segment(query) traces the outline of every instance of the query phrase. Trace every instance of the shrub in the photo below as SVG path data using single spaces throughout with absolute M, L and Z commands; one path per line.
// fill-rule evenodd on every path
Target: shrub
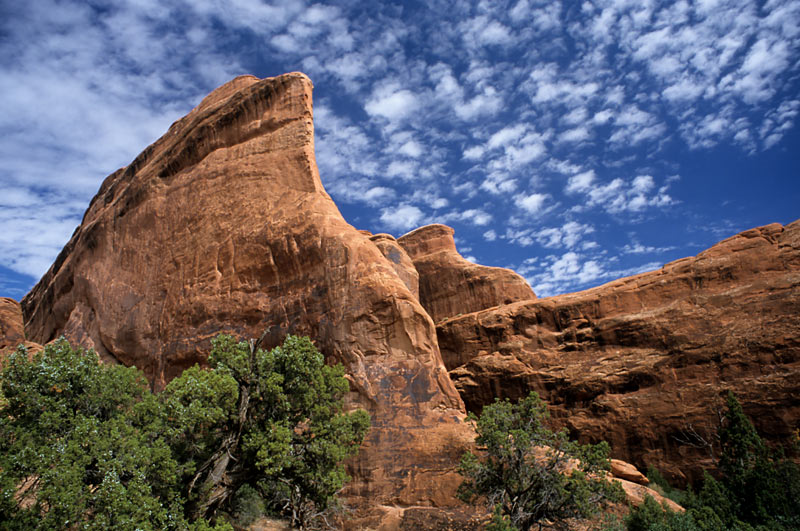
M 480 457 L 470 452 L 464 454 L 459 471 L 466 478 L 459 489 L 459 495 L 465 502 L 484 498 L 488 508 L 494 510 L 492 525 L 494 529 L 528 529 L 535 525 L 542 526 L 546 522 L 562 523 L 568 518 L 593 516 L 605 500 L 622 500 L 622 488 L 605 480 L 606 472 L 610 469 L 608 444 L 581 445 L 568 439 L 566 431 L 553 432 L 543 425 L 543 420 L 548 416 L 546 406 L 534 392 L 516 404 L 506 401 L 498 401 L 485 407 L 480 418 L 475 418 L 477 434 L 476 443 L 485 450 Z

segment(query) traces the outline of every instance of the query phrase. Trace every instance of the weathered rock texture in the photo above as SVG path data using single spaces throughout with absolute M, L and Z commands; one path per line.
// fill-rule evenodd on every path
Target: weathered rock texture
M 465 259 L 457 252 L 453 236 L 455 230 L 445 225 L 435 224 L 422 227 L 398 238 L 398 242 L 408 253 L 419 275 L 419 300 L 437 324 L 443 319 L 461 314 L 465 314 L 513 302 L 536 299 L 535 294 L 525 280 L 516 273 L 507 269 L 477 265 Z
M 20 304 L 16 300 L 8 298 L 0 298 L 0 367 L 6 357 L 12 353 L 21 345 L 25 346 L 30 356 L 42 349 L 41 345 L 26 340 L 24 330 L 23 316 Z
M 14 348 L 25 341 L 25 337 L 23 317 L 20 305 L 17 301 L 9 298 L 0 298 L 0 350 L 9 347 Z
M 371 235 L 370 239 L 378 248 L 381 252 L 392 264 L 398 275 L 405 284 L 414 297 L 419 301 L 419 275 L 411 259 L 406 252 L 398 243 L 394 237 L 390 234 L 380 233 L 381 234 Z
M 433 322 L 390 262 L 370 239 L 346 223 L 320 182 L 314 155 L 311 82 L 304 74 L 295 73 L 261 80 L 251 76 L 240 77 L 218 89 L 126 167 L 108 177 L 89 206 L 82 223 L 46 275 L 22 302 L 29 337 L 43 343 L 63 334 L 72 342 L 94 348 L 105 358 L 141 368 L 157 388 L 207 355 L 210 337 L 224 331 L 243 337 L 257 337 L 268 329 L 267 347 L 279 344 L 287 333 L 310 335 L 331 362 L 343 362 L 350 375 L 353 405 L 369 409 L 373 426 L 359 458 L 352 462 L 350 496 L 371 504 L 403 507 L 452 504 L 458 480 L 453 468 L 472 434 L 463 420 L 463 405 L 442 364 Z
M 497 397 L 518 398 L 535 389 L 550 405 L 555 420 L 585 441 L 608 440 L 613 455 L 645 469 L 648 464 L 658 467 L 674 480 L 697 479 L 700 469 L 712 465 L 707 452 L 680 442 L 688 438 L 698 442 L 691 432 L 707 437 L 715 431 L 714 408 L 723 406 L 720 396 L 728 390 L 734 391 L 759 430 L 769 441 L 785 440 L 800 424 L 800 220 L 784 227 L 776 224 L 749 230 L 726 240 L 695 256 L 669 263 L 660 270 L 626 278 L 583 292 L 504 306 L 443 321 L 437 326 L 443 359 L 469 410 L 477 410 Z

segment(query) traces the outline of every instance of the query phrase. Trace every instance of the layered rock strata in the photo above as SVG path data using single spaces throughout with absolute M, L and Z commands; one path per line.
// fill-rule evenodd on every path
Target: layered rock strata
M 477 410 L 497 397 L 519 398 L 534 389 L 549 403 L 555 420 L 585 441 L 608 440 L 615 456 L 635 464 L 641 469 L 653 464 L 674 480 L 698 479 L 701 469 L 714 465 L 700 439 L 712 440 L 716 427 L 715 409 L 724 405 L 721 395 L 733 390 L 761 434 L 769 441 L 787 440 L 800 424 L 800 220 L 785 226 L 775 224 L 749 230 L 723 241 L 700 254 L 664 265 L 662 269 L 623 279 L 582 292 L 504 306 L 446 320 L 437 326 L 442 357 L 469 410 Z
M 366 504 L 393 507 L 449 505 L 459 480 L 453 469 L 473 434 L 463 420 L 463 404 L 446 373 L 439 352 L 433 323 L 407 284 L 414 283 L 398 275 L 398 263 L 386 258 L 369 238 L 346 223 L 321 184 L 315 160 L 312 115 L 312 84 L 304 74 L 295 73 L 261 80 L 251 76 L 239 77 L 213 92 L 126 167 L 108 176 L 85 213 L 82 223 L 51 268 L 22 302 L 28 336 L 43 344 L 63 334 L 73 343 L 94 348 L 105 359 L 141 368 L 157 390 L 187 367 L 205 360 L 212 336 L 224 331 L 246 339 L 267 332 L 266 347 L 277 345 L 290 333 L 311 336 L 329 361 L 344 363 L 351 383 L 350 405 L 366 408 L 372 414 L 372 427 L 360 456 L 351 462 L 350 498 Z
M 397 241 L 409 255 L 419 276 L 419 300 L 435 322 L 451 317 L 514 302 L 536 299 L 536 295 L 524 279 L 516 273 L 508 269 L 478 265 L 463 258 L 456 249 L 453 229 L 445 225 L 434 224 L 422 227 L 400 237 Z

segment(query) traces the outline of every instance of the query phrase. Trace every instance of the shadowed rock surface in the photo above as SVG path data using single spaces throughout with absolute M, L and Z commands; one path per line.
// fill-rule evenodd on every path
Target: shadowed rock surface
M 714 408 L 724 406 L 720 397 L 728 390 L 734 391 L 761 434 L 769 441 L 786 441 L 798 427 L 800 410 L 800 220 L 785 226 L 774 224 L 742 232 L 695 256 L 666 264 L 662 269 L 615 281 L 587 291 L 504 306 L 439 322 L 437 327 L 443 359 L 469 410 L 477 411 L 496 397 L 518 398 L 535 389 L 548 403 L 557 422 L 584 441 L 608 440 L 614 456 L 635 464 L 642 470 L 653 464 L 673 480 L 697 479 L 701 469 L 712 465 L 708 452 L 681 441 L 699 442 L 695 434 L 709 439 L 716 429 Z
M 435 322 L 460 314 L 465 314 L 513 302 L 536 299 L 536 295 L 524 279 L 516 273 L 508 269 L 478 265 L 466 260 L 457 252 L 453 236 L 454 230 L 446 225 L 434 224 L 422 227 L 400 237 L 397 241 L 409 255 L 419 275 L 419 300 Z
M 433 322 L 390 262 L 370 239 L 346 223 L 321 184 L 315 160 L 312 115 L 312 84 L 304 74 L 296 73 L 261 80 L 243 75 L 218 89 L 126 167 L 108 176 L 90 205 L 81 224 L 52 267 L 22 302 L 28 336 L 43 344 L 63 334 L 73 343 L 93 348 L 106 360 L 140 367 L 158 390 L 187 367 L 205 360 L 212 336 L 225 331 L 247 339 L 268 331 L 265 347 L 277 346 L 288 333 L 311 336 L 329 361 L 344 363 L 351 383 L 350 405 L 368 409 L 373 425 L 360 456 L 351 462 L 352 481 L 345 494 L 362 504 L 396 506 L 452 505 L 458 478 L 454 471 L 460 453 L 474 436 L 464 421 L 463 405 L 442 364 Z

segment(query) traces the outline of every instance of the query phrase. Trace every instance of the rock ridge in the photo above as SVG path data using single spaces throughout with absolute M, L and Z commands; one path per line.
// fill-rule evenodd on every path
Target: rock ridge
M 128 165 L 108 177 L 87 209 L 82 222 L 51 268 L 21 303 L 28 337 L 43 344 L 63 334 L 74 344 L 94 348 L 105 361 L 140 367 L 157 390 L 193 363 L 203 363 L 212 337 L 223 331 L 243 338 L 257 337 L 267 330 L 266 347 L 278 345 L 288 333 L 311 336 L 328 361 L 344 363 L 351 383 L 350 406 L 367 408 L 373 425 L 360 455 L 350 463 L 352 480 L 346 494 L 362 506 L 391 505 L 453 506 L 457 456 L 474 438 L 464 419 L 464 406 L 443 365 L 432 320 L 399 274 L 398 265 L 378 250 L 388 239 L 375 243 L 346 223 L 320 182 L 314 154 L 312 84 L 305 75 L 296 73 L 260 80 L 251 76 L 236 78 L 211 94 Z
M 433 224 L 419 228 L 400 237 L 396 240 L 406 251 L 419 275 L 419 301 L 437 323 L 447 318 L 519 301 L 536 299 L 536 295 L 525 280 L 516 273 L 508 269 L 478 265 L 463 258 L 457 251 L 454 239 L 454 229 L 443 224 Z
M 698 480 L 703 468 L 714 468 L 707 452 L 679 442 L 691 437 L 692 430 L 708 435 L 714 433 L 714 409 L 728 389 L 735 392 L 755 425 L 769 442 L 785 441 L 796 430 L 800 412 L 800 252 L 800 220 L 784 226 L 773 224 L 745 231 L 721 242 L 695 256 L 674 261 L 655 271 L 617 280 L 591 290 L 493 308 L 437 323 L 437 331 L 443 359 L 469 410 L 476 410 L 498 397 L 518 398 L 535 389 L 548 403 L 557 422 L 585 441 L 608 440 L 614 455 L 643 469 L 652 464 L 674 481 Z

